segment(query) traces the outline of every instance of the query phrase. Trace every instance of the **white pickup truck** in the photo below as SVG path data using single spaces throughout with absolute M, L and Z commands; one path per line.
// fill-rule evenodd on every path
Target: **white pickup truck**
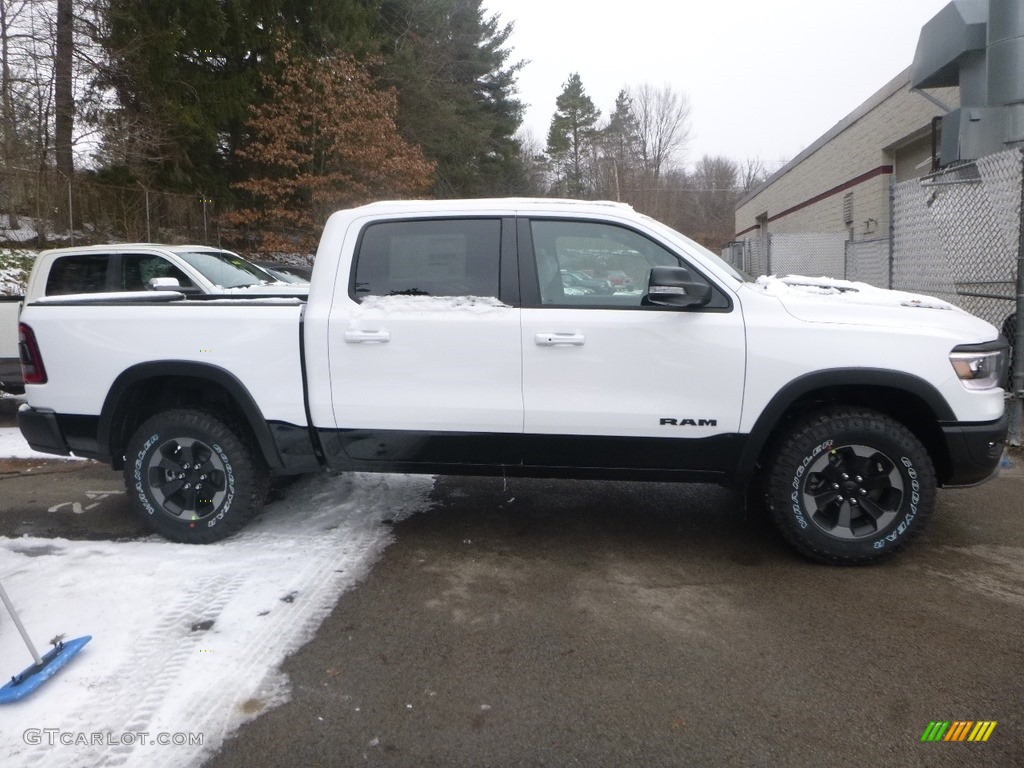
M 131 501 L 153 529 L 176 541 L 202 543 L 223 539 L 261 508 L 271 473 L 304 473 L 318 469 L 697 481 L 755 488 L 786 539 L 802 553 L 823 563 L 852 564 L 881 560 L 902 548 L 922 528 L 933 508 L 936 487 L 978 483 L 994 473 L 1003 450 L 1006 343 L 992 326 L 942 301 L 839 281 L 746 277 L 682 235 L 620 203 L 500 199 L 494 200 L 376 203 L 331 216 L 319 244 L 308 300 L 187 297 L 170 293 L 105 297 L 69 296 L 31 302 L 24 310 L 21 328 L 27 402 L 18 414 L 21 431 L 35 450 L 96 458 L 122 470 Z M 625 275 L 613 293 L 569 290 L 561 276 L 568 271 L 601 278 Z
M 284 283 L 279 277 L 229 251 L 200 245 L 139 244 L 101 245 L 55 249 L 42 252 L 36 259 L 24 296 L 0 296 L 0 391 L 22 392 L 17 326 L 22 305 L 47 296 L 90 293 L 97 294 L 134 292 L 148 290 L 174 290 L 186 294 L 265 293 L 306 295 L 309 285 Z
M 20 361 L 18 355 L 18 339 L 17 326 L 22 304 L 22 296 L 0 295 L 0 391 L 22 392 Z

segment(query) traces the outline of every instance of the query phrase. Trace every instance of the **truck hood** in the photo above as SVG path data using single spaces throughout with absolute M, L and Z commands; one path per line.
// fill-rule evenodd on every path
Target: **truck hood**
M 821 277 L 815 278 L 797 275 L 761 277 L 754 284 L 750 284 L 751 289 L 778 299 L 789 314 L 804 322 L 850 324 L 866 326 L 885 326 L 897 328 L 916 327 L 932 329 L 943 329 L 982 340 L 991 340 L 999 335 L 992 325 L 943 300 L 925 295 L 878 288 L 865 283 Z

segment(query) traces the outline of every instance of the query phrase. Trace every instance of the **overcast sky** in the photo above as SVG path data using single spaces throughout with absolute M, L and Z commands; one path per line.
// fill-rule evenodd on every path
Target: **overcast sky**
M 606 119 L 621 88 L 646 83 L 659 87 L 666 84 L 690 97 L 692 138 L 687 158 L 690 162 L 705 154 L 722 155 L 738 160 L 759 156 L 772 170 L 798 153 L 912 63 L 920 29 L 951 0 L 721 0 L 706 2 L 671 0 L 484 0 L 484 9 L 516 24 L 510 42 L 515 58 L 529 60 L 519 77 L 520 98 L 528 104 L 524 125 L 543 145 L 559 93 L 570 73 L 579 72 L 586 91 Z

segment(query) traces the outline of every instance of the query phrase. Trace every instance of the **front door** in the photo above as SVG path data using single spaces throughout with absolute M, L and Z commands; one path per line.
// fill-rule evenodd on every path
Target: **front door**
M 525 464 L 546 467 L 676 470 L 712 475 L 723 470 L 735 450 L 744 385 L 745 337 L 741 311 L 728 290 L 710 280 L 713 299 L 705 308 L 680 310 L 644 305 L 644 293 L 652 266 L 682 266 L 706 280 L 684 257 L 648 234 L 602 221 L 533 218 L 520 221 L 519 240 L 524 267 L 522 324 Z

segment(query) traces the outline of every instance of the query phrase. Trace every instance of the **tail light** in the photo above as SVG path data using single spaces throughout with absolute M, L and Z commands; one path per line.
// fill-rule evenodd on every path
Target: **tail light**
M 24 383 L 29 384 L 45 384 L 48 380 L 40 351 L 32 329 L 22 322 L 19 326 L 19 351 Z

